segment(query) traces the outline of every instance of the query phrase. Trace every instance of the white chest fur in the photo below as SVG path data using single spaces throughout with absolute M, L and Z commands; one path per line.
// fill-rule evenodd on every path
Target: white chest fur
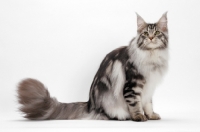
M 152 72 L 148 73 L 151 74 L 147 77 L 146 78 L 146 82 L 143 88 L 142 95 L 142 103 L 144 106 L 147 102 L 151 101 L 153 95 L 157 85 L 161 82 L 163 76 L 157 71 Z
M 151 51 L 147 50 L 143 50 L 136 48 L 135 49 L 131 54 L 131 59 L 136 66 L 138 70 L 139 73 L 143 75 L 146 81 L 146 82 L 143 89 L 142 96 L 142 102 L 144 105 L 147 101 L 151 100 L 152 97 L 156 87 L 161 81 L 163 76 L 167 69 L 168 65 L 168 51 L 167 49 L 157 50 L 153 50 Z

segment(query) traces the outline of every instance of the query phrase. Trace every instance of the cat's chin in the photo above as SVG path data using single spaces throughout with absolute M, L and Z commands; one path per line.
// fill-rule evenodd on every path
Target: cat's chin
M 160 49 L 162 47 L 164 48 L 164 46 L 163 44 L 152 42 L 150 42 L 143 48 L 147 50 L 151 50 Z M 163 45 L 163 46 L 162 46 L 162 45 Z
M 159 44 L 151 43 L 150 43 L 144 48 L 151 50 L 153 50 L 159 48 L 161 46 Z

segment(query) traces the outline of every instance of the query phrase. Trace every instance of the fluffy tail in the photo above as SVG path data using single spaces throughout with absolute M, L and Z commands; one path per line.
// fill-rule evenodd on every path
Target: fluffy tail
M 55 119 L 106 119 L 103 115 L 99 114 L 98 114 L 93 111 L 89 113 L 88 110 L 88 104 L 87 102 L 69 103 L 62 103 L 58 102 L 55 98 L 51 98 L 49 93 L 42 83 L 36 80 L 32 79 L 26 79 L 19 83 L 18 90 L 18 100 L 21 105 L 20 110 L 25 114 L 25 118 L 36 120 Z

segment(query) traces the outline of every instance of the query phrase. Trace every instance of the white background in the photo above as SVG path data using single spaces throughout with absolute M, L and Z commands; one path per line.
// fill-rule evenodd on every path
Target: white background
M 147 130 L 152 131 L 200 131 L 200 69 L 200 18 L 200 2 L 197 0 L 123 0 L 17 0 L 0 0 L 0 106 L 1 124 L 0 129 L 13 131 L 17 129 L 22 130 L 52 130 L 52 131 L 69 128 L 117 128 L 118 131 L 125 131 L 119 128 L 131 128 L 131 130 L 143 131 Z M 154 101 L 154 108 L 161 116 L 163 120 L 157 121 L 150 121 L 143 123 L 138 123 L 130 121 L 119 122 L 113 121 L 49 121 L 39 122 L 27 121 L 23 119 L 21 114 L 17 110 L 18 107 L 16 95 L 16 88 L 19 81 L 25 78 L 36 78 L 45 84 L 48 88 L 52 96 L 56 97 L 60 102 L 66 102 L 87 101 L 89 97 L 89 90 L 94 76 L 102 60 L 107 53 L 120 46 L 128 45 L 130 40 L 136 35 L 136 17 L 135 12 L 137 12 L 148 22 L 156 22 L 166 10 L 168 12 L 170 52 L 169 70 L 164 80 L 155 92 Z

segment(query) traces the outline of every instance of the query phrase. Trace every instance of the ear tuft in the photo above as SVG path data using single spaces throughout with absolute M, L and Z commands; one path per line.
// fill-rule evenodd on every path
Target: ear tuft
M 144 27 L 146 26 L 146 22 L 144 20 L 140 15 L 136 13 L 137 17 L 137 28 L 138 32 L 141 32 Z
M 165 12 L 162 16 L 157 23 L 159 28 L 163 31 L 167 31 L 167 12 Z

